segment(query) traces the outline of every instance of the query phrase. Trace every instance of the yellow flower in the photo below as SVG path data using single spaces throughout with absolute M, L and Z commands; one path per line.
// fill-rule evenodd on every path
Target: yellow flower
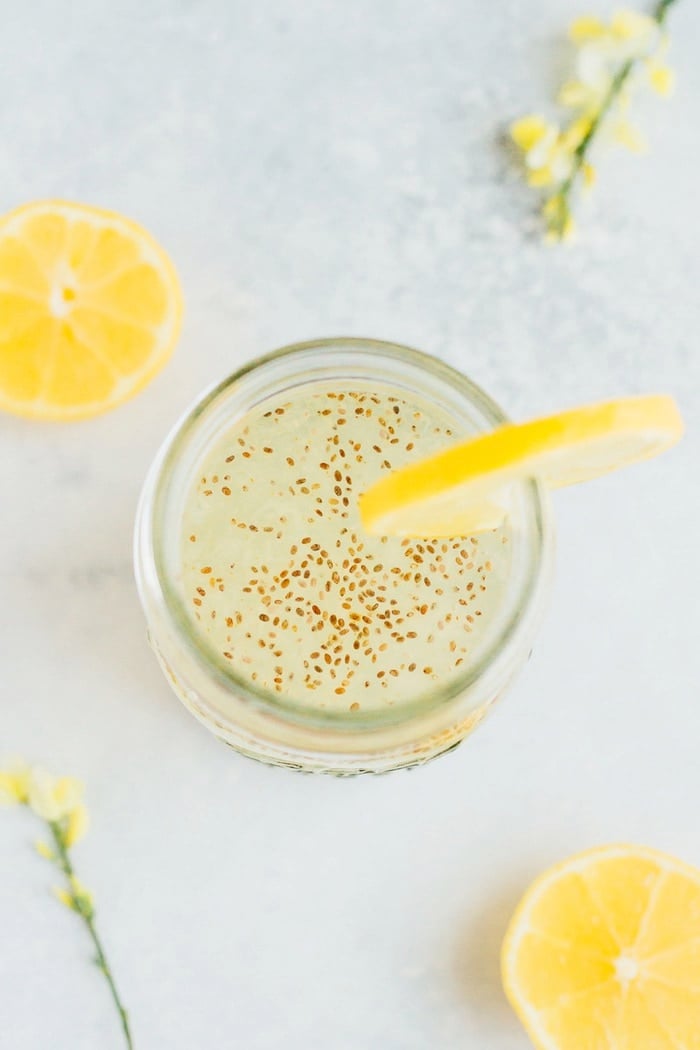
M 622 63 L 632 60 L 649 57 L 656 48 L 661 46 L 663 39 L 658 23 L 651 17 L 632 10 L 623 10 L 614 15 L 608 27 L 596 19 L 583 19 L 573 25 L 569 34 L 579 46 L 576 62 L 576 78 L 564 86 L 560 99 L 564 105 L 590 109 L 599 107 L 611 86 L 612 79 Z
M 93 903 L 93 896 L 77 876 L 71 876 L 70 881 L 74 896 L 82 899 L 92 907 Z
M 72 875 L 69 880 L 72 892 L 72 905 L 73 909 L 86 918 L 92 918 L 94 914 L 94 903 L 92 894 L 76 876 Z
M 512 123 L 509 130 L 513 142 L 526 153 L 536 146 L 548 132 L 549 125 L 545 118 L 537 114 L 530 114 Z
M 655 19 L 648 15 L 632 9 L 627 9 L 616 12 L 607 26 L 596 18 L 579 19 L 570 28 L 570 38 L 578 45 L 584 47 L 596 47 L 609 58 L 626 59 L 643 55 L 659 42 L 661 31 Z
M 16 788 L 14 775 L 6 772 L 0 772 L 0 803 L 8 805 L 16 804 L 20 802 Z
M 55 778 L 41 769 L 33 769 L 29 778 L 28 801 L 30 808 L 41 818 L 49 822 L 55 822 L 69 815 L 80 803 L 83 790 L 83 786 L 77 779 L 70 777 Z
M 76 910 L 73 896 L 66 890 L 60 887 L 54 887 L 53 892 L 55 896 L 63 905 L 71 910 Z
M 590 189 L 596 181 L 596 171 L 589 159 L 590 147 L 601 141 L 614 141 L 636 152 L 645 151 L 646 144 L 642 135 L 626 118 L 631 96 L 644 79 L 661 95 L 670 95 L 674 86 L 674 73 L 665 62 L 668 40 L 662 25 L 666 4 L 661 3 L 653 16 L 632 9 L 619 10 L 606 22 L 590 14 L 578 18 L 569 27 L 569 37 L 576 46 L 575 72 L 563 85 L 558 96 L 558 103 L 572 111 L 572 119 L 562 129 L 539 114 L 530 114 L 510 126 L 511 138 L 522 151 L 528 183 L 535 187 L 551 187 L 543 209 L 549 240 L 567 240 L 573 235 L 574 227 L 571 212 L 571 199 L 576 188 Z
M 650 84 L 655 91 L 662 96 L 667 97 L 671 95 L 675 87 L 675 75 L 673 70 L 668 66 L 660 62 L 656 59 L 652 58 L 647 61 L 647 70 Z
M 614 14 L 610 24 L 610 29 L 612 36 L 625 41 L 648 42 L 650 38 L 658 33 L 658 25 L 652 17 L 632 9 L 625 9 Z
M 63 836 L 66 847 L 70 848 L 83 838 L 87 831 L 89 824 L 89 815 L 86 807 L 82 802 L 74 807 L 68 815 L 66 828 Z
M 560 105 L 570 108 L 588 109 L 597 106 L 598 100 L 597 92 L 593 92 L 590 86 L 575 78 L 567 81 L 563 84 L 556 99 Z
M 551 186 L 555 181 L 554 175 L 550 167 L 546 166 L 532 171 L 528 173 L 527 178 L 528 185 L 534 188 Z
M 34 844 L 37 852 L 41 856 L 49 860 L 55 860 L 55 855 L 50 846 L 44 840 L 37 840 Z
M 592 121 L 590 117 L 584 115 L 573 120 L 567 127 L 562 134 L 561 139 L 561 144 L 564 149 L 570 152 L 574 152 L 584 139 L 590 130 Z
M 560 132 L 558 125 L 537 114 L 532 114 L 512 124 L 510 130 L 511 137 L 524 153 L 524 160 L 527 171 L 527 182 L 533 186 L 548 186 L 565 180 L 570 173 L 573 158 L 567 135 Z
M 23 765 L 20 764 L 6 771 L 0 771 L 0 804 L 25 804 L 28 799 L 28 790 L 30 774 L 28 768 Z
M 642 153 L 648 149 L 646 141 L 639 131 L 625 119 L 619 119 L 611 125 L 611 133 L 614 141 L 633 152 Z
M 578 17 L 572 24 L 569 29 L 569 38 L 576 44 L 580 44 L 590 40 L 596 39 L 604 35 L 606 31 L 605 25 L 599 18 L 589 15 Z
M 582 47 L 577 54 L 575 66 L 577 83 L 581 85 L 581 92 L 585 92 L 583 105 L 589 108 L 598 108 L 609 90 L 615 70 L 621 59 L 607 37 L 600 42 L 593 43 Z
M 584 162 L 582 166 L 582 171 L 585 189 L 590 189 L 595 184 L 597 177 L 597 173 L 595 168 L 590 162 Z

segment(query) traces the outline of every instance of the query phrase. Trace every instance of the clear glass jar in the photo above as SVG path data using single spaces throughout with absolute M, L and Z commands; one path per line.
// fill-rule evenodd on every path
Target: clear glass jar
M 205 393 L 175 426 L 156 458 L 144 484 L 135 528 L 135 571 L 151 643 L 164 672 L 181 701 L 213 733 L 247 756 L 301 770 L 348 774 L 383 771 L 420 764 L 455 747 L 479 722 L 529 656 L 548 590 L 553 556 L 552 524 L 545 495 L 537 481 L 526 481 L 513 486 L 510 504 L 511 559 L 508 583 L 477 654 L 460 677 L 433 685 L 414 702 L 360 715 L 305 707 L 259 687 L 207 652 L 197 639 L 179 588 L 181 526 L 184 502 L 192 478 L 207 448 L 225 429 L 268 398 L 333 380 L 374 382 L 394 388 L 398 395 L 418 394 L 451 415 L 463 429 L 477 434 L 508 421 L 496 404 L 466 377 L 434 358 L 402 346 L 370 340 L 338 338 L 293 345 L 252 362 Z

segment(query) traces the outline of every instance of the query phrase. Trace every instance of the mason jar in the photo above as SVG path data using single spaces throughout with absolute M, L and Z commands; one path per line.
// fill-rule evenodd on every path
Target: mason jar
M 420 764 L 457 746 L 480 722 L 528 658 L 547 595 L 553 556 L 552 522 L 545 492 L 535 479 L 514 483 L 508 492 L 508 565 L 493 609 L 475 647 L 456 674 L 428 681 L 419 693 L 402 698 L 398 685 L 387 704 L 359 711 L 326 704 L 324 694 L 286 696 L 252 679 L 250 669 L 224 658 L 209 645 L 193 619 L 184 590 L 182 562 L 182 533 L 186 502 L 205 454 L 232 426 L 268 405 L 313 394 L 317 390 L 360 388 L 393 391 L 399 399 L 419 398 L 452 422 L 453 440 L 493 429 L 508 421 L 501 409 L 473 381 L 437 359 L 404 346 L 369 339 L 337 338 L 294 344 L 249 363 L 204 393 L 175 425 L 153 462 L 142 490 L 135 527 L 135 572 L 151 645 L 174 692 L 197 719 L 223 741 L 247 756 L 295 769 L 343 775 L 386 771 Z M 235 553 L 236 533 L 229 540 Z

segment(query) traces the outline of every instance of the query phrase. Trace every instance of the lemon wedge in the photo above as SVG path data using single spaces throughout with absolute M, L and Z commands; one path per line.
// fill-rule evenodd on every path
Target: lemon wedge
M 521 424 L 506 424 L 387 475 L 360 496 L 359 505 L 363 525 L 370 534 L 437 537 L 467 534 L 498 526 L 506 513 L 508 486 L 515 481 L 537 477 L 552 488 L 580 482 L 658 454 L 675 443 L 683 433 L 683 423 L 674 399 L 668 396 L 656 395 L 622 399 L 578 408 Z
M 625 845 L 601 847 L 571 858 L 542 875 L 525 894 L 511 922 L 502 951 L 502 975 L 507 996 L 538 1050 L 644 1050 L 688 1050 L 700 1047 L 700 871 L 655 850 Z
M 15 414 L 45 419 L 68 420 L 90 416 L 111 409 L 139 391 L 161 368 L 175 347 L 181 319 L 181 296 L 177 275 L 166 253 L 144 229 L 120 215 L 79 204 L 56 201 L 31 203 L 0 217 L 0 408 Z

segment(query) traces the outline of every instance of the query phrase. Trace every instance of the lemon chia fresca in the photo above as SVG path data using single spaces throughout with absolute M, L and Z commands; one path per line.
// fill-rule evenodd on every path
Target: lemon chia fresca
M 186 605 L 196 633 L 240 674 L 262 688 L 304 705 L 352 712 L 374 710 L 411 701 L 467 671 L 471 654 L 507 583 L 510 561 L 507 526 L 472 536 L 440 540 L 369 536 L 362 530 L 357 505 L 358 495 L 384 473 L 434 453 L 465 433 L 443 410 L 411 393 L 401 397 L 391 388 L 354 382 L 268 399 L 222 433 L 204 455 L 185 503 L 181 544 L 182 576 Z

